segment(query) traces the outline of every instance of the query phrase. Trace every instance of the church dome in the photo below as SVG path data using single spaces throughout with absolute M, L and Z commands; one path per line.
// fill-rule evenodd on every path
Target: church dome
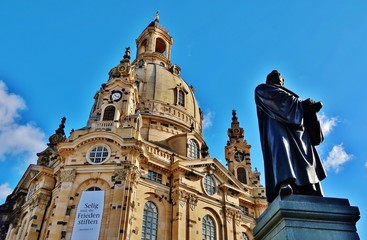
M 161 25 L 157 18 L 147 26 L 136 40 L 136 58 L 130 63 L 131 56 L 130 48 L 127 48 L 124 56 L 119 65 L 111 69 L 108 81 L 96 95 L 96 99 L 89 122 L 89 126 L 112 126 L 118 128 L 124 128 L 136 125 L 140 137 L 146 141 L 151 142 L 181 155 L 188 155 L 187 150 L 177 146 L 189 146 L 194 140 L 198 149 L 205 145 L 202 133 L 202 113 L 194 95 L 194 88 L 186 83 L 180 76 L 181 70 L 179 66 L 171 63 L 171 49 L 174 39 L 169 35 L 168 30 Z
M 193 87 L 188 85 L 175 71 L 178 71 L 178 66 L 173 66 L 169 69 L 165 66 L 155 63 L 146 63 L 145 67 L 139 68 L 136 69 L 136 75 L 139 80 L 139 93 L 140 105 L 139 109 L 142 114 L 152 114 L 168 120 L 174 121 L 189 129 L 192 128 L 201 133 L 202 129 L 200 110 L 194 95 Z
M 141 133 L 143 139 L 150 141 L 172 150 L 186 154 L 184 149 L 175 149 L 177 145 L 184 141 L 183 145 L 189 145 L 190 140 L 194 140 L 198 142 L 198 146 L 200 147 L 205 145 L 202 133 L 202 113 L 194 95 L 194 88 L 186 83 L 180 76 L 180 67 L 171 63 L 171 50 L 173 43 L 173 39 L 169 34 L 168 30 L 159 23 L 159 17 L 157 14 L 155 20 L 148 25 L 136 40 L 136 58 L 132 63 L 135 78 L 135 82 L 138 89 L 139 104 L 136 106 L 142 117 L 143 121 Z
M 171 48 L 173 44 L 173 39 L 169 34 L 168 30 L 159 23 L 159 18 L 156 17 L 155 21 L 151 22 L 144 30 L 136 40 L 136 47 L 137 49 L 136 58 L 132 63 L 134 71 L 136 85 L 138 89 L 139 101 L 137 108 L 139 110 L 143 120 L 143 124 L 141 134 L 144 139 L 154 142 L 177 152 L 178 151 L 185 155 L 185 150 L 175 149 L 176 145 L 192 140 L 197 141 L 199 146 L 205 145 L 202 134 L 202 113 L 197 103 L 194 93 L 194 88 L 186 83 L 180 76 L 180 67 L 171 63 Z

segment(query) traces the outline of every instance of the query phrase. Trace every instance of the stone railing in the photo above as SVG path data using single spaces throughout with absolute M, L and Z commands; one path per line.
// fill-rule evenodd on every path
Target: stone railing
M 108 128 L 110 129 L 114 127 L 117 127 L 117 121 L 116 123 L 113 121 L 98 121 L 92 124 L 92 128 L 101 129 L 108 129 Z
M 148 151 L 149 152 L 159 157 L 164 159 L 168 162 L 172 161 L 171 160 L 172 154 L 168 153 L 168 152 L 152 146 L 148 145 L 147 147 Z

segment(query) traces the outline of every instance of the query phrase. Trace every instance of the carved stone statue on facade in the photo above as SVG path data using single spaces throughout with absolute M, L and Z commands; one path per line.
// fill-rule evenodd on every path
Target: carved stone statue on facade
M 130 61 L 130 56 L 131 52 L 130 47 L 127 47 L 125 50 L 125 55 L 122 57 L 125 59 L 129 59 Z
M 321 109 L 322 105 L 320 102 L 316 102 L 310 99 L 302 100 L 296 94 L 284 87 L 284 80 L 279 72 L 274 70 L 267 76 L 266 83 L 258 86 L 255 91 L 255 97 L 263 156 L 265 168 L 265 175 L 267 199 L 270 203 L 279 195 L 297 194 L 323 196 L 320 182 L 327 176 L 315 147 L 323 141 L 323 137 L 319 121 L 317 119 L 316 113 Z
M 205 158 L 209 156 L 209 147 L 205 144 L 207 143 L 203 143 L 203 144 L 200 150 L 201 152 L 202 157 Z
M 55 130 L 55 134 L 54 134 L 49 137 L 49 141 L 48 146 L 44 151 L 37 153 L 38 158 L 37 163 L 38 165 L 42 165 L 47 166 L 54 160 L 58 158 L 56 147 L 60 142 L 64 142 L 66 139 L 65 133 L 64 131 L 66 119 L 64 116 L 61 120 L 61 124 L 59 126 L 57 130 Z

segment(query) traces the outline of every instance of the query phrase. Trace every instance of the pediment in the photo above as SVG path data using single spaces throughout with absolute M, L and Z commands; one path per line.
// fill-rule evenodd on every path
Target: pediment
M 58 147 L 58 151 L 65 165 L 84 164 L 88 165 L 90 164 L 94 165 L 113 164 L 118 164 L 128 160 L 128 154 L 135 152 L 134 154 L 143 154 L 142 142 L 139 140 L 131 138 L 124 138 L 113 132 L 106 132 L 96 131 L 87 133 L 76 138 L 72 141 L 61 143 Z M 99 154 L 103 154 L 103 156 L 95 157 Z
M 223 189 L 228 190 L 234 193 L 242 193 L 247 192 L 243 185 L 234 175 L 230 174 L 226 168 L 215 158 L 207 158 L 202 160 L 186 161 L 182 161 L 176 162 L 173 166 L 173 170 L 177 170 L 184 171 L 185 173 L 194 177 L 200 178 L 204 177 L 208 173 L 213 175 L 220 181 L 219 186 Z
M 51 175 L 53 174 L 53 170 L 51 168 L 44 166 L 43 166 L 31 164 L 29 166 L 23 175 L 21 179 L 18 183 L 14 191 L 18 191 L 22 189 L 28 189 L 33 180 L 38 178 L 37 177 L 41 174 L 47 174 Z

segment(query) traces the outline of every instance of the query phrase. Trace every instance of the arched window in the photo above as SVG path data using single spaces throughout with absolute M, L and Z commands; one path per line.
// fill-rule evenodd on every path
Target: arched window
M 203 217 L 202 224 L 202 239 L 207 240 L 214 240 L 216 239 L 215 226 L 214 220 L 208 215 L 206 215 Z
M 21 221 L 22 221 L 20 225 L 21 227 L 19 228 L 20 230 L 17 235 L 19 237 L 16 239 L 25 239 L 25 238 L 27 234 L 27 229 L 26 231 L 27 227 L 28 217 L 27 218 L 28 213 L 27 211 L 24 215 L 23 213 L 23 217 Z
M 240 206 L 240 208 L 243 214 L 247 216 L 249 216 L 249 211 L 248 207 L 242 206 Z
M 146 50 L 147 44 L 147 40 L 145 39 L 142 43 L 139 48 L 139 54 L 144 53 Z
M 244 233 L 242 233 L 241 240 L 248 240 L 248 238 L 246 234 Z
M 25 202 L 26 201 L 28 201 L 34 192 L 36 188 L 36 184 L 33 184 L 29 187 L 28 192 L 26 198 Z
M 101 191 L 101 189 L 97 187 L 91 187 L 86 190 L 87 191 Z
M 137 87 L 138 93 L 140 89 L 140 82 L 139 81 L 135 81 L 135 86 Z
M 157 238 L 158 217 L 158 213 L 156 205 L 152 202 L 151 203 L 150 201 L 145 204 L 144 209 L 143 217 L 142 232 L 142 240 L 156 240 Z
M 189 157 L 196 159 L 200 158 L 199 157 L 199 146 L 197 142 L 195 140 L 191 139 L 189 141 Z
M 216 186 L 215 181 L 213 177 L 209 175 L 206 175 L 204 178 L 204 188 L 208 195 L 212 195 L 215 194 L 216 190 Z
M 237 171 L 237 177 L 239 181 L 245 184 L 247 184 L 247 180 L 246 171 L 244 168 L 238 168 Z
M 104 121 L 112 121 L 114 120 L 115 112 L 115 107 L 113 106 L 107 106 L 104 111 L 103 120 Z
M 181 90 L 179 90 L 178 93 L 178 104 L 182 106 L 185 106 L 185 96 L 183 91 Z
M 156 41 L 155 52 L 161 53 L 164 56 L 166 56 L 166 44 L 164 40 L 160 38 L 157 38 Z

